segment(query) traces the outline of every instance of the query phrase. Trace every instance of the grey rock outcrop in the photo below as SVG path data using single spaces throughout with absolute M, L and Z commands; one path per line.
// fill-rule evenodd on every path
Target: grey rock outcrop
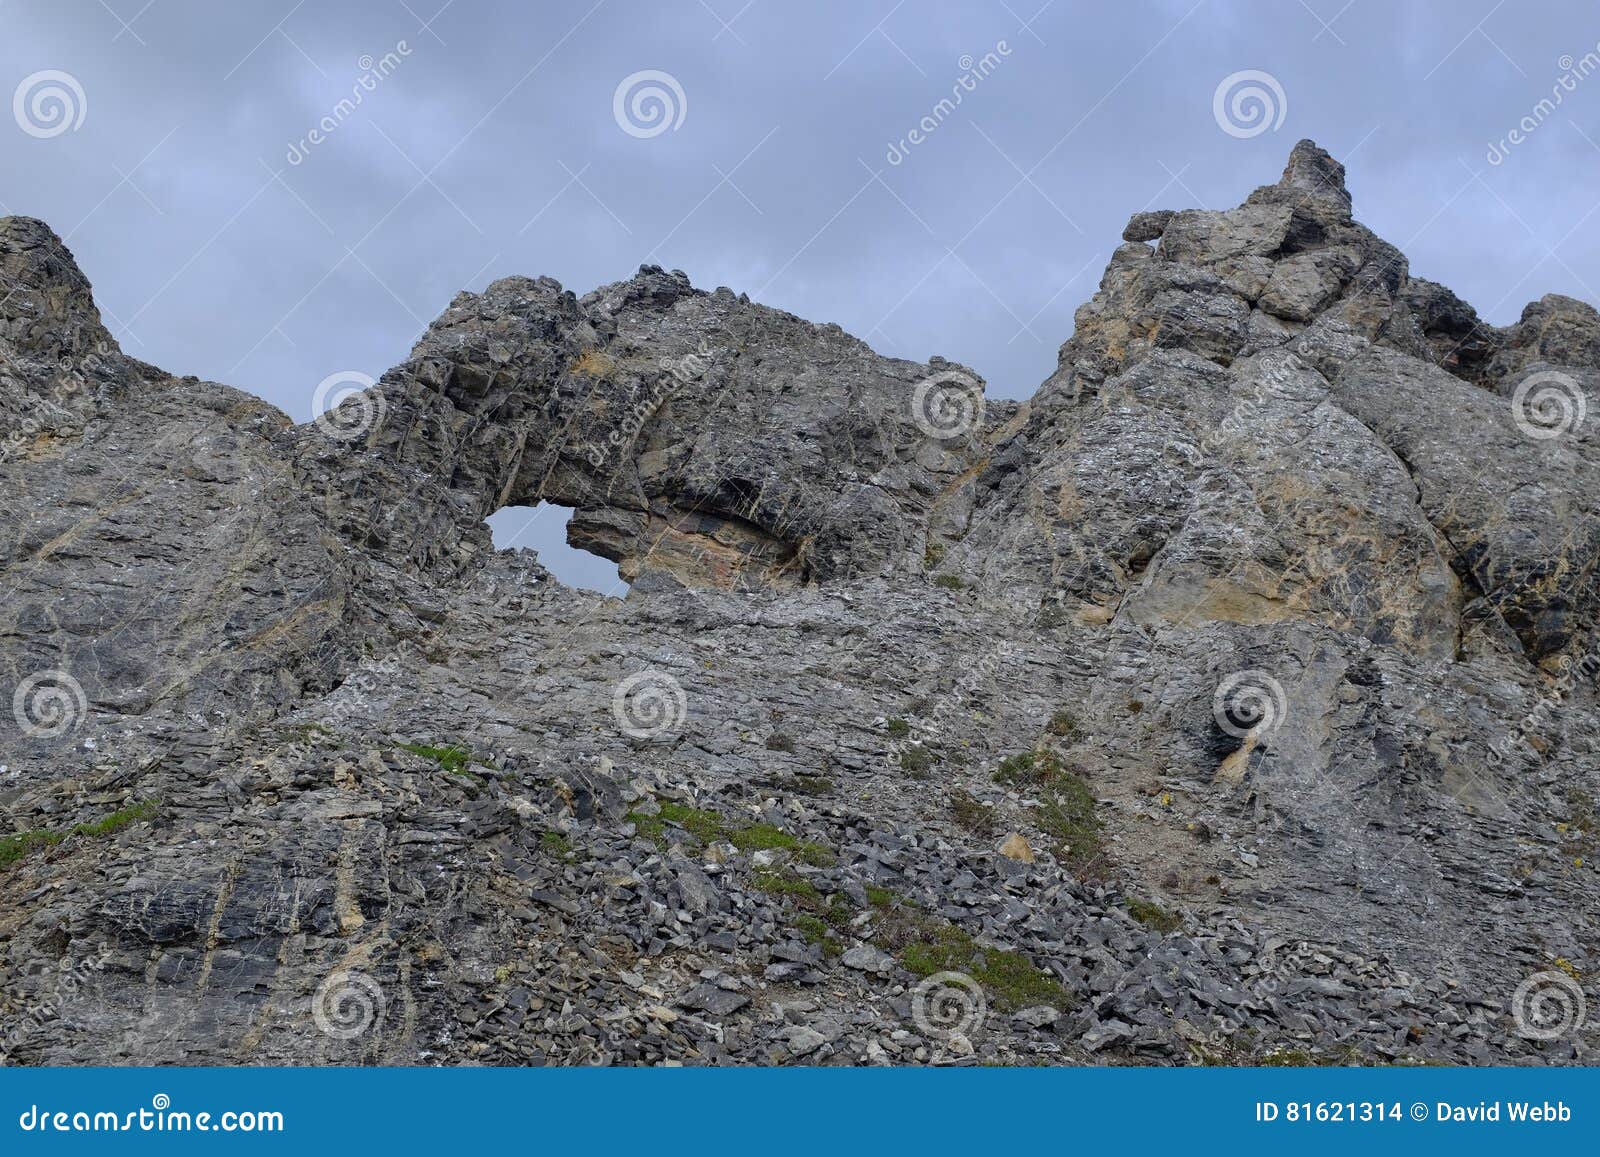
M 99 321 L 86 279 L 46 225 L 0 218 L 0 664 L 14 711 L 0 731 L 0 1054 L 18 1063 L 913 1063 L 1288 1060 L 1594 1063 L 1597 1030 L 1576 1013 L 1600 963 L 1595 875 L 1600 765 L 1595 566 L 1600 557 L 1600 314 L 1554 296 L 1495 328 L 1355 220 L 1341 164 L 1302 141 L 1281 177 L 1232 210 L 1138 213 L 1049 378 L 1029 403 L 987 401 L 973 369 L 881 357 L 857 339 L 654 267 L 580 298 L 548 279 L 509 278 L 457 299 L 375 387 L 303 427 L 251 396 L 128 359 Z M 574 507 L 571 541 L 617 562 L 633 590 L 622 600 L 563 588 L 526 552 L 495 552 L 483 520 L 497 509 L 547 500 Z

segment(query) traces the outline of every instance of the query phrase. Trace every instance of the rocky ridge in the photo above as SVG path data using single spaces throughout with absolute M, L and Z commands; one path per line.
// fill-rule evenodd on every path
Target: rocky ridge
M 303 427 L 247 394 L 128 359 L 99 321 L 86 278 L 42 222 L 0 218 L 0 652 L 15 710 L 0 734 L 0 1053 L 19 1063 L 1594 1063 L 1597 1035 L 1578 1009 L 1600 963 L 1594 880 L 1600 442 L 1585 415 L 1600 383 L 1600 314 L 1554 295 L 1497 329 L 1353 219 L 1342 166 L 1303 141 L 1280 178 L 1232 210 L 1136 214 L 1051 376 L 1029 403 L 986 402 L 973 369 L 884 358 L 850 336 L 653 267 L 579 299 L 550 279 L 509 278 L 457 299 L 378 385 Z M 494 552 L 483 518 L 542 500 L 574 507 L 571 541 L 617 561 L 633 590 L 619 600 L 562 587 L 526 552 Z

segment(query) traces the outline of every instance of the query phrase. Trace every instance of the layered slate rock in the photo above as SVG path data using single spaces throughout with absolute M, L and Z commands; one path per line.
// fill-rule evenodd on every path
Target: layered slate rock
M 1231 210 L 1137 213 L 1049 378 L 1029 403 L 986 402 L 975 370 L 882 357 L 851 336 L 654 267 L 579 298 L 550 279 L 509 278 L 456 298 L 401 364 L 335 412 L 303 426 L 228 386 L 172 376 L 120 353 L 62 243 L 38 221 L 0 220 L 0 662 L 15 711 L 0 732 L 0 1051 L 21 1063 L 842 1063 L 1328 1060 L 1593 1063 L 1594 1030 L 1574 1025 L 1546 1041 L 1516 1018 L 1519 985 L 1584 985 L 1600 966 L 1594 874 L 1600 740 L 1594 692 L 1600 315 L 1580 301 L 1548 296 L 1496 328 L 1356 221 L 1340 162 L 1302 141 L 1279 179 Z M 563 588 L 525 551 L 494 552 L 483 520 L 504 505 L 571 505 L 570 541 L 616 561 L 633 589 L 620 601 Z M 971 972 L 984 1006 L 956 1038 L 925 1018 L 927 973 Z

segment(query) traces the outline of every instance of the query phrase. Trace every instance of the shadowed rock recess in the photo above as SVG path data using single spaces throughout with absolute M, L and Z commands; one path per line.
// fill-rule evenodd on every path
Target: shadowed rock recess
M 1600 314 L 1552 295 L 1496 328 L 1353 219 L 1342 165 L 1303 141 L 1283 174 L 1233 210 L 1138 213 L 1049 378 L 1029 403 L 988 401 L 971 369 L 881 357 L 854 337 L 653 267 L 579 298 L 550 279 L 509 278 L 458 297 L 378 385 L 301 427 L 255 397 L 128 358 L 101 323 L 86 279 L 47 225 L 0 218 L 0 1053 L 14 1063 L 1566 1063 L 1597 1060 L 1593 976 L 1600 973 L 1596 580 L 1600 524 Z M 494 551 L 484 520 L 501 506 L 572 506 L 571 543 L 616 561 L 633 589 L 623 600 L 562 587 L 525 551 Z

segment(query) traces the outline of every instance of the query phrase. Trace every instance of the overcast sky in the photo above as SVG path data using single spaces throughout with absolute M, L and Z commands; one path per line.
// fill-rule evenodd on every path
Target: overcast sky
M 1358 217 L 1409 253 L 1413 273 L 1445 282 L 1498 324 L 1547 291 L 1600 300 L 1600 8 L 1588 1 L 1130 0 L 1108 5 L 1036 0 L 678 0 L 255 2 L 188 0 L 0 0 L 0 96 L 13 96 L 11 119 L 0 118 L 0 212 L 41 216 L 67 239 L 125 351 L 170 370 L 220 380 L 263 396 L 304 421 L 319 381 L 349 369 L 376 376 L 403 356 L 455 292 L 510 274 L 550 275 L 580 294 L 654 262 L 861 336 L 881 352 L 921 360 L 938 353 L 976 368 L 994 396 L 1026 397 L 1047 374 L 1131 213 L 1144 208 L 1227 207 L 1276 177 L 1294 140 L 1311 136 L 1347 163 Z M 522 538 L 559 566 L 559 520 L 543 517 Z

